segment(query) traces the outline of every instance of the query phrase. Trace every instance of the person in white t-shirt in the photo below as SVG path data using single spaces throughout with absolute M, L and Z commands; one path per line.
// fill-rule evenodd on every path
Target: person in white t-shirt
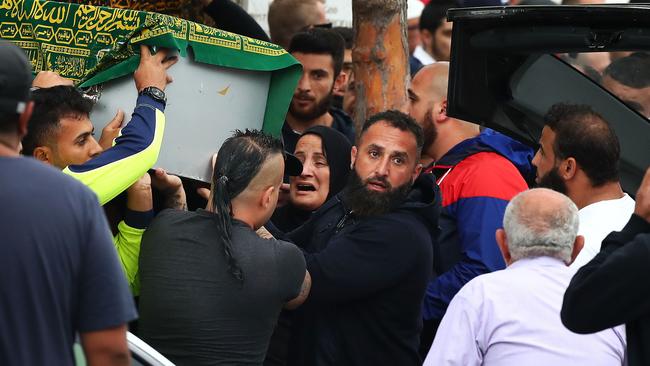
M 575 268 L 583 266 L 599 252 L 602 240 L 611 232 L 621 230 L 632 215 L 635 204 L 634 200 L 622 190 L 619 178 L 620 145 L 617 136 L 607 121 L 589 106 L 565 104 L 560 103 L 551 107 L 544 119 L 545 125 L 539 142 L 540 146 L 532 162 L 537 169 L 536 183 L 540 186 L 550 188 L 566 195 L 579 207 L 580 226 L 578 234 L 585 237 L 585 246 L 571 266 Z

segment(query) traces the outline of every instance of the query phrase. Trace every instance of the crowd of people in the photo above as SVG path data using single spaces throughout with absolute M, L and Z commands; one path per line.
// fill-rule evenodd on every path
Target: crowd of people
M 0 364 L 73 364 L 73 342 L 79 339 L 89 365 L 129 365 L 126 331 L 130 330 L 177 365 L 650 365 L 650 286 L 642 279 L 650 260 L 650 168 L 636 192 L 623 192 L 619 178 L 620 143 L 609 122 L 588 105 L 557 103 L 547 111 L 537 151 L 503 134 L 447 115 L 451 23 L 444 18 L 448 8 L 464 5 L 454 1 L 409 2 L 408 25 L 411 74 L 407 104 L 399 110 L 382 111 L 356 127 L 351 117 L 356 107 L 354 76 L 351 66 L 352 29 L 329 28 L 321 0 L 274 0 L 269 10 L 270 40 L 253 20 L 237 9 L 238 20 L 212 15 L 226 29 L 279 43 L 304 66 L 278 138 L 256 130 L 234 131 L 214 156 L 211 186 L 198 208 L 188 204 L 188 196 L 198 196 L 181 178 L 154 167 L 165 131 L 166 88 L 171 81 L 167 71 L 178 61 L 163 49 L 153 55 L 147 46 L 140 46 L 140 63 L 133 76 L 139 97 L 129 123 L 121 129 L 126 115 L 120 110 L 95 139 L 90 113 L 94 105 L 69 81 L 50 71 L 35 76 L 24 53 L 12 44 L 0 42 L 0 200 L 0 221 L 6 234 L 0 245 Z M 603 86 L 645 117 L 650 109 L 650 57 L 645 53 L 556 55 Z M 213 12 L 222 0 L 202 1 Z

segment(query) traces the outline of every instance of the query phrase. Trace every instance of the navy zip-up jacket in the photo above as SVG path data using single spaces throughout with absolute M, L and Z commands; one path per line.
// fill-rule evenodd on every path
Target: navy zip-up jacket
M 398 208 L 382 216 L 357 218 L 347 210 L 340 195 L 333 197 L 301 228 L 288 235 L 304 249 L 308 269 L 313 280 L 310 296 L 296 315 L 290 353 L 290 365 L 422 365 L 418 354 L 419 336 L 422 326 L 421 304 L 427 283 L 432 275 L 433 259 L 433 245 L 438 233 L 439 195 L 432 178 L 428 175 L 418 178 L 407 200 Z

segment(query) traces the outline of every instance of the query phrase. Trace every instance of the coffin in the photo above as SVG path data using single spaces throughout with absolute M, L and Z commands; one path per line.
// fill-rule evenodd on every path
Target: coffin
M 50 70 L 72 79 L 97 103 L 90 117 L 99 132 L 120 107 L 129 116 L 134 107 L 137 95 L 131 75 L 139 63 L 139 44 L 146 44 L 155 49 L 161 47 L 171 48 L 177 52 L 180 61 L 169 71 L 175 81 L 167 87 L 168 104 L 165 112 L 167 123 L 161 152 L 156 166 L 185 177 L 210 182 L 209 159 L 234 129 L 256 128 L 278 136 L 301 70 L 300 64 L 282 48 L 273 44 L 157 13 L 55 2 L 0 0 L 0 37 L 13 42 L 27 52 L 35 71 Z

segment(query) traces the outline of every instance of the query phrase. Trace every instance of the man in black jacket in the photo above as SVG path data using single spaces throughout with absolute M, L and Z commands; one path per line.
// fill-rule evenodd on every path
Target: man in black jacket
M 439 197 L 427 175 L 418 178 L 421 168 L 419 161 L 423 140 L 421 128 L 409 117 L 397 111 L 387 111 L 371 117 L 364 125 L 357 145 L 352 150 L 353 173 L 343 192 L 326 202 L 303 227 L 289 235 L 306 251 L 306 262 L 313 279 L 312 293 L 297 316 L 290 352 L 290 365 L 422 365 L 418 354 L 419 336 L 422 327 L 421 304 L 427 282 L 432 277 L 433 243 L 437 235 L 437 221 L 439 210 Z
M 626 324 L 628 362 L 629 366 L 650 365 L 650 299 L 650 282 L 647 278 L 650 261 L 650 169 L 648 169 L 637 193 L 635 211 L 626 226 L 619 232 L 613 232 L 603 241 L 600 253 L 578 271 L 572 280 L 565 294 L 561 315 L 562 321 L 567 328 L 578 333 L 592 333 L 621 324 Z
M 352 144 L 354 144 L 355 134 L 353 122 L 342 110 L 332 107 L 333 92 L 341 88 L 346 82 L 346 75 L 342 71 L 344 56 L 344 39 L 331 29 L 315 28 L 297 34 L 292 38 L 288 51 L 303 65 L 303 72 L 294 92 L 282 131 L 282 136 L 286 151 L 293 153 L 300 135 L 308 128 L 318 125 L 330 127 L 344 134 Z

